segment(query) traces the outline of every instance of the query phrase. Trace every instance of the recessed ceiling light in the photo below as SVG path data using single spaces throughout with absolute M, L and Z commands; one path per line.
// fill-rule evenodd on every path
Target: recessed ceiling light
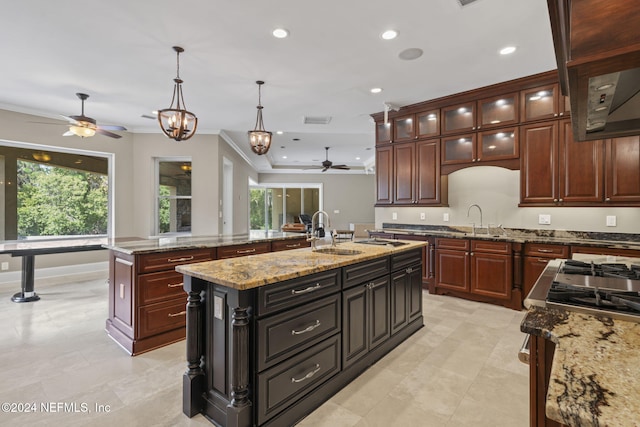
M 613 84 L 606 84 L 602 85 L 596 88 L 598 90 L 603 90 L 608 89 L 614 86 Z
M 285 155 L 281 157 L 284 159 L 287 159 L 287 156 Z
M 272 33 L 274 37 L 279 38 L 284 38 L 288 37 L 289 33 L 289 31 L 283 28 L 275 28 Z
M 357 157 L 354 159 L 359 160 L 360 160 L 360 157 Z
M 606 110 L 609 108 L 606 106 L 602 106 L 595 108 L 595 112 L 596 110 L 597 112 Z
M 423 50 L 418 48 L 409 48 L 400 52 L 398 56 L 400 59 L 407 60 L 413 60 L 418 58 L 422 56 L 423 52 Z
M 389 30 L 385 31 L 381 34 L 381 38 L 385 40 L 391 40 L 397 37 L 398 33 L 397 31 L 393 30 Z
M 276 131 L 276 134 L 281 135 L 283 134 L 283 131 Z
M 514 46 L 508 46 L 503 48 L 498 52 L 502 55 L 506 55 L 514 53 L 516 51 L 516 47 Z
M 374 94 L 376 94 L 381 93 L 383 89 L 378 87 L 373 87 L 375 88 L 370 89 L 370 92 Z

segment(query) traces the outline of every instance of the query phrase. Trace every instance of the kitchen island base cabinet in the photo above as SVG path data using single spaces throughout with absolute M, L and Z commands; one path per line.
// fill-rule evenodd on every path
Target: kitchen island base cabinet
M 411 300 L 416 292 L 407 292 L 407 323 L 391 335 L 391 265 L 406 269 L 405 263 L 408 258 L 417 273 L 410 272 L 409 289 L 421 289 L 421 248 L 419 248 L 251 289 L 239 290 L 187 275 L 184 276 L 184 287 L 188 294 L 187 310 L 187 370 L 183 377 L 183 411 L 188 417 L 200 413 L 216 424 L 223 427 L 282 426 L 294 425 L 423 326 L 423 315 L 416 312 L 419 303 Z

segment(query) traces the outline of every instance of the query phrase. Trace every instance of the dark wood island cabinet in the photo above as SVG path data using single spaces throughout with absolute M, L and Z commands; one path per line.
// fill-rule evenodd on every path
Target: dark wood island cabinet
M 403 246 L 385 247 L 346 242 L 337 246 L 357 252 L 349 255 L 332 255 L 301 248 L 286 254 L 277 252 L 240 258 L 179 266 L 177 270 L 184 274 L 184 287 L 187 292 L 187 369 L 183 378 L 183 412 L 190 417 L 200 412 L 217 425 L 228 427 L 294 425 L 374 363 L 423 326 L 421 272 L 423 242 L 406 242 Z

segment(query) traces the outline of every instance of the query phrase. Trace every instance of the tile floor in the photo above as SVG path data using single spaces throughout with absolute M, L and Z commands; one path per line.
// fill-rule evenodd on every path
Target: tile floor
M 211 426 L 201 415 L 189 419 L 181 413 L 181 389 L 185 350 L 184 341 L 134 357 L 129 356 L 104 333 L 104 322 L 107 316 L 107 285 L 104 276 L 86 281 L 57 280 L 47 285 L 36 283 L 36 290 L 43 299 L 34 303 L 17 304 L 10 301 L 10 296 L 18 290 L 18 285 L 0 285 L 0 402 L 14 403 L 14 409 L 35 403 L 36 413 L 11 413 L 3 406 L 0 422 L 4 426 Z M 516 359 L 523 337 L 518 328 L 524 313 L 500 307 L 424 293 L 425 327 L 418 332 L 302 421 L 300 427 L 397 426 L 495 426 L 516 427 L 528 425 L 528 368 Z

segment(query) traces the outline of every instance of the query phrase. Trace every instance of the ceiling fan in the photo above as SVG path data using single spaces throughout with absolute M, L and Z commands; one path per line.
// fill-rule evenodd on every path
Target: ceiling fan
M 325 147 L 326 153 L 326 160 L 322 162 L 321 166 L 313 167 L 313 169 L 315 169 L 322 168 L 322 172 L 324 172 L 328 170 L 329 169 L 333 169 L 348 170 L 351 168 L 346 165 L 333 165 L 333 161 L 332 163 L 328 158 L 328 151 L 330 147 Z
M 88 94 L 80 93 L 76 93 L 76 96 L 82 101 L 82 108 L 81 115 L 66 116 L 62 116 L 70 122 L 69 129 L 63 136 L 69 136 L 76 135 L 82 137 L 89 137 L 93 136 L 97 133 L 113 138 L 121 138 L 121 135 L 109 132 L 113 130 L 126 130 L 126 128 L 122 126 L 108 125 L 97 125 L 95 119 L 88 117 L 84 115 L 84 102 L 89 96 Z

